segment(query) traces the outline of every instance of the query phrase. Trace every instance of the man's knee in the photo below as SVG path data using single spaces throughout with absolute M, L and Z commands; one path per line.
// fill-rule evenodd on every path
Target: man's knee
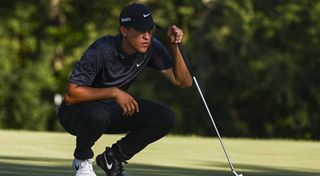
M 88 114 L 88 116 L 83 119 L 85 121 L 90 125 L 97 128 L 106 128 L 110 123 L 110 118 L 108 112 L 99 111 L 99 113 L 95 112 L 94 112 L 90 114 Z
M 88 107 L 85 107 L 85 111 L 82 111 L 82 114 L 80 114 L 81 116 L 82 126 L 86 126 L 97 129 L 105 130 L 110 122 L 110 115 L 108 111 L 99 104 L 95 103 L 89 103 L 91 104 L 86 106 Z
M 172 129 L 173 125 L 174 127 L 175 119 L 175 114 L 170 108 L 166 107 L 162 108 L 159 112 L 156 113 L 161 117 L 158 118 L 161 118 L 161 125 L 162 125 L 168 130 Z

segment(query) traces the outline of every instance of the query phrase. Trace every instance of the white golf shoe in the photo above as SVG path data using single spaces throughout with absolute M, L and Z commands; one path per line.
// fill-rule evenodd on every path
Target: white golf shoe
M 92 165 L 93 159 L 82 160 L 74 159 L 73 162 L 73 168 L 75 172 L 75 176 L 96 176 L 96 175 L 93 170 L 93 166 Z

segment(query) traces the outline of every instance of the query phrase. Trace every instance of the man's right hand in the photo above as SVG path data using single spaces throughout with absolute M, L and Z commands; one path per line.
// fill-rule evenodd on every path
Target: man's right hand
M 126 92 L 118 88 L 117 87 L 114 96 L 115 101 L 117 102 L 122 109 L 123 111 L 123 115 L 128 116 L 132 116 L 134 112 L 139 112 L 139 106 L 136 100 L 130 95 Z

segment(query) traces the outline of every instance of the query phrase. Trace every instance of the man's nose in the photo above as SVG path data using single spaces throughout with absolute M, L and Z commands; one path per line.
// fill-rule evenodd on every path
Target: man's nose
M 151 32 L 150 31 L 146 31 L 145 33 L 144 31 L 142 35 L 144 39 L 150 39 L 151 35 Z

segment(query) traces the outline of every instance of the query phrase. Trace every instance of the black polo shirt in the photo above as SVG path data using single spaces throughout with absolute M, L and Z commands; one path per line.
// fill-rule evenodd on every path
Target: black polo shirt
M 98 39 L 90 45 L 74 68 L 71 75 L 70 82 L 80 86 L 86 86 L 98 88 L 111 87 L 115 86 L 120 88 L 123 90 L 127 90 L 131 84 L 143 69 L 148 66 L 157 70 L 169 69 L 173 65 L 173 61 L 165 47 L 154 37 L 152 37 L 150 45 L 146 53 L 136 53 L 129 56 L 124 53 L 122 49 L 122 37 L 120 34 L 116 36 L 105 36 Z

